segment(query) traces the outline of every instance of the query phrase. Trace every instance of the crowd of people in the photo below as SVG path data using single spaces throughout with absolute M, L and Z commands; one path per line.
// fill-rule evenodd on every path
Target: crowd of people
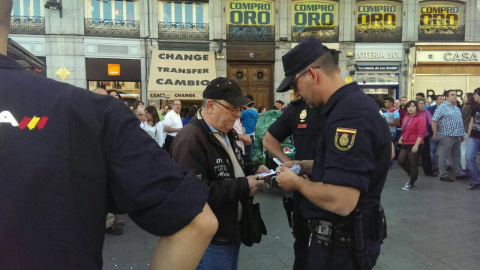
M 466 93 L 462 98 L 462 103 L 458 102 L 457 90 L 447 90 L 441 95 L 432 96 L 430 105 L 423 93 L 417 93 L 415 100 L 407 101 L 406 96 L 399 99 L 385 98 L 385 109 L 381 112 L 390 127 L 392 139 L 396 146 L 395 158 L 408 175 L 409 180 L 402 189 L 411 190 L 415 188 L 415 183 L 418 179 L 419 172 L 418 168 L 421 161 L 425 176 L 438 177 L 441 181 L 452 182 L 456 180 L 472 180 L 468 188 L 470 190 L 480 189 L 480 177 L 476 160 L 479 151 L 477 144 L 480 128 L 478 111 L 480 88 L 476 88 L 473 93 Z M 449 176 L 448 170 L 454 170 L 455 179 Z

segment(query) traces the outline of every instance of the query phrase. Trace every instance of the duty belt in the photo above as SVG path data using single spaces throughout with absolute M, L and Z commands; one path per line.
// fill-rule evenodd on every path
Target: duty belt
M 310 236 L 309 243 L 309 247 L 314 236 L 320 245 L 324 245 L 326 247 L 331 247 L 333 246 L 332 237 L 333 227 L 333 223 L 325 220 L 310 219 L 309 221 L 308 221 L 311 234 Z

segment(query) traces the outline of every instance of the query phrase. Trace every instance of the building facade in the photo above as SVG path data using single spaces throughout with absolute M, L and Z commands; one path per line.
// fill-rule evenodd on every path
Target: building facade
M 221 75 L 236 79 L 245 93 L 253 95 L 257 106 L 272 107 L 275 100 L 290 101 L 291 93 L 274 93 L 284 76 L 281 57 L 304 38 L 317 37 L 329 47 L 341 51 L 338 63 L 347 82 L 357 81 L 363 90 L 375 99 L 381 100 L 386 97 L 412 96 L 417 92 L 436 94 L 451 86 L 468 93 L 479 86 L 480 30 L 480 0 L 456 1 L 430 1 L 408 0 L 403 1 L 339 0 L 224 0 L 169 1 L 147 0 L 62 0 L 60 11 L 53 0 L 14 0 L 10 37 L 46 63 L 46 76 L 92 90 L 99 87 L 120 91 L 125 97 L 140 99 L 145 102 L 179 98 L 187 104 L 199 102 L 207 80 Z

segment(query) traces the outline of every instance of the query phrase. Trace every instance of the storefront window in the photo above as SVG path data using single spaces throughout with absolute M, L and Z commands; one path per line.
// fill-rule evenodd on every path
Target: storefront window
M 190 29 L 194 28 L 199 29 L 203 29 L 205 23 L 204 18 L 208 17 L 206 13 L 207 9 L 206 6 L 207 4 L 202 3 L 168 2 L 162 2 L 158 5 L 159 7 L 159 21 L 163 23 L 165 28 L 183 28 Z
M 31 17 L 35 16 L 37 17 L 44 16 L 43 11 L 44 0 L 14 0 L 13 3 L 12 16 L 20 16 Z

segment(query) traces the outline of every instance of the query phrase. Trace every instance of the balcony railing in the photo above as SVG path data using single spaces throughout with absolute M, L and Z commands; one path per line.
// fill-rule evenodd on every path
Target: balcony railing
M 323 42 L 327 42 L 334 43 L 338 42 L 339 36 L 339 27 L 325 27 L 313 26 L 311 27 L 292 27 L 292 42 L 300 42 L 310 37 L 314 37 L 319 39 Z
M 159 38 L 162 39 L 172 39 L 195 40 L 209 40 L 209 27 L 207 23 L 185 23 L 181 22 L 179 23 L 159 22 L 158 26 Z
M 85 19 L 85 35 L 88 36 L 118 37 L 127 37 L 131 38 L 140 37 L 140 29 L 138 21 L 128 20 L 114 20 L 110 19 L 106 20 L 96 19 Z
M 227 41 L 247 41 L 266 42 L 270 42 L 275 40 L 275 35 L 274 26 L 261 26 L 239 25 L 228 25 L 227 30 Z
M 385 43 L 402 42 L 402 27 L 382 28 L 374 28 L 358 27 L 357 25 L 355 33 L 355 42 L 380 42 Z
M 419 26 L 418 37 L 419 41 L 465 41 L 465 26 L 447 27 L 437 27 L 433 28 L 423 26 Z
M 45 17 L 33 16 L 30 17 L 26 16 L 11 16 L 10 24 L 10 34 L 20 34 L 37 35 L 41 35 L 45 34 Z

